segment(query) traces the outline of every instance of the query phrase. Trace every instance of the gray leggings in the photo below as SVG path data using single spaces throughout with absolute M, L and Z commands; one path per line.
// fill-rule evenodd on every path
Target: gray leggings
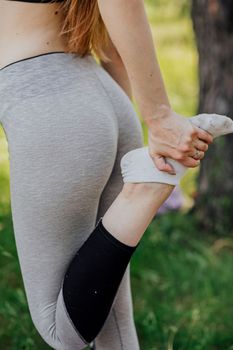
M 93 230 L 100 217 L 102 217 L 121 189 L 123 184 L 120 168 L 120 160 L 125 153 L 133 149 L 144 146 L 141 124 L 128 97 L 111 76 L 90 55 L 83 58 L 63 52 L 51 52 L 15 62 L 0 70 L 0 120 L 7 136 L 10 161 L 10 182 L 12 215 L 18 255 L 30 313 L 35 326 L 43 339 L 53 348 L 59 350 L 74 350 L 81 347 L 79 337 L 65 309 L 61 291 L 61 285 L 64 274 L 71 259 Z M 135 350 L 139 348 L 133 317 L 129 272 L 127 268 L 110 313 L 101 331 L 95 341 L 96 350 Z

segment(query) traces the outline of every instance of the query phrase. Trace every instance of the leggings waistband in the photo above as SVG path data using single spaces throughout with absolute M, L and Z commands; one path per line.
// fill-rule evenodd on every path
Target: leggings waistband
M 61 54 L 59 53 L 68 54 L 72 54 L 74 53 L 69 53 L 62 51 L 52 51 L 54 52 L 49 52 L 43 53 L 36 55 L 31 56 L 17 60 L 17 61 L 12 62 L 1 68 L 0 67 L 0 71 L 4 70 L 10 66 L 12 66 L 16 64 L 27 60 L 31 60 L 39 57 L 42 56 L 54 54 Z

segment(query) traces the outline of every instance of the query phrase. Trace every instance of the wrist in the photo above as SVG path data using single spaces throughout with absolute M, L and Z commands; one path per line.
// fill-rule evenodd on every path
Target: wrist
M 159 121 L 157 120 L 163 119 L 171 115 L 172 111 L 171 106 L 169 105 L 162 104 L 157 106 L 156 106 L 153 111 L 154 112 L 147 113 L 143 113 L 142 117 L 146 125 L 149 127 L 155 123 L 153 122 Z

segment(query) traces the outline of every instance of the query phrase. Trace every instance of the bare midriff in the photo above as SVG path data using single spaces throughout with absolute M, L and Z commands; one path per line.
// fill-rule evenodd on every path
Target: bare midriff
M 62 3 L 26 3 L 18 1 L 14 1 L 0 0 L 0 69 L 11 63 L 15 62 L 19 60 L 44 53 L 60 51 L 65 51 L 67 48 L 66 40 L 64 35 L 59 35 L 61 30 L 63 18 L 63 13 L 61 7 Z

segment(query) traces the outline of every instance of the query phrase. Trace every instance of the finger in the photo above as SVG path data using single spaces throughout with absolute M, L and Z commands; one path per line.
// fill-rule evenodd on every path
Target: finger
M 197 128 L 198 134 L 197 132 L 197 136 L 200 140 L 204 141 L 209 144 L 213 142 L 213 136 L 207 132 L 199 128 Z
M 195 154 L 191 156 L 192 158 L 196 160 L 200 160 L 204 158 L 205 154 L 203 151 L 199 151 L 195 152 Z
M 207 151 L 209 146 L 208 145 L 208 144 L 203 141 L 199 139 L 197 139 L 193 144 L 196 149 L 200 151 L 206 152 Z
M 192 168 L 194 168 L 200 165 L 200 160 L 197 160 L 191 157 L 188 157 L 186 158 L 181 162 L 184 166 Z
M 176 174 L 173 167 L 170 164 L 166 163 L 165 158 L 161 156 L 157 155 L 159 156 L 156 156 L 152 157 L 153 160 L 157 168 L 161 171 L 167 172 L 173 175 L 175 175 Z

